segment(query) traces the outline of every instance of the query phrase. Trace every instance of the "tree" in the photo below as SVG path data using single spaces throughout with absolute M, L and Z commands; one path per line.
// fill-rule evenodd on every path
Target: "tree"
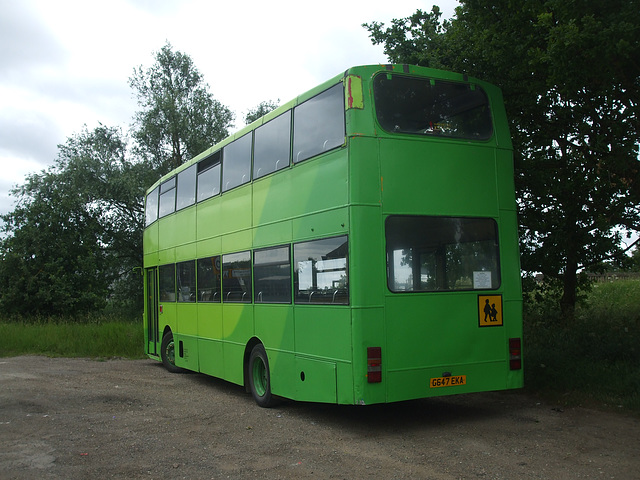
M 145 69 L 141 66 L 134 70 L 134 74 L 130 79 L 130 86 L 135 90 L 140 111 L 136 113 L 133 136 L 137 143 L 136 153 L 147 160 L 159 173 L 164 174 L 228 136 L 228 128 L 233 124 L 233 113 L 214 98 L 189 56 L 173 49 L 168 43 L 155 55 L 156 61 L 152 67 Z
M 135 169 L 125 158 L 126 143 L 118 130 L 101 126 L 92 132 L 84 131 L 68 140 L 67 144 L 60 146 L 60 154 L 55 164 L 46 171 L 27 176 L 27 182 L 11 191 L 19 200 L 14 211 L 3 216 L 5 236 L 2 242 L 2 257 L 0 263 L 0 308 L 6 313 L 27 315 L 38 314 L 51 316 L 82 313 L 102 309 L 123 271 L 135 264 L 140 264 L 141 253 L 134 254 L 128 238 L 134 236 L 135 226 L 122 221 L 121 217 L 126 216 L 134 221 L 141 216 L 139 204 L 139 192 L 135 193 Z
M 248 111 L 245 116 L 245 125 L 248 125 L 253 122 L 257 120 L 271 111 L 275 109 L 279 106 L 279 99 L 275 101 L 270 100 L 262 102 L 254 108 Z
M 0 242 L 0 307 L 4 312 L 25 315 L 71 315 L 98 310 L 108 305 L 136 315 L 142 308 L 142 282 L 133 269 L 142 265 L 143 202 L 145 190 L 163 174 L 225 137 L 232 118 L 231 111 L 213 99 L 189 56 L 171 50 L 167 43 L 156 55 L 156 63 L 148 71 L 138 67 L 130 81 L 136 91 L 141 111 L 136 114 L 132 136 L 137 142 L 132 150 L 128 148 L 129 140 L 119 129 L 100 126 L 92 131 L 84 129 L 59 146 L 59 155 L 54 165 L 47 170 L 29 176 L 24 184 L 11 192 L 18 200 L 15 209 L 2 217 L 4 237 Z
M 391 61 L 401 63 L 410 61 L 421 65 L 455 70 L 490 81 L 502 87 L 514 143 L 523 269 L 531 274 L 539 272 L 562 281 L 563 293 L 560 305 L 564 318 L 573 317 L 580 277 L 577 272 L 601 261 L 622 258 L 621 232 L 628 234 L 640 230 L 640 164 L 637 157 L 640 132 L 638 88 L 640 84 L 640 11 L 633 3 L 616 0 L 605 6 L 593 0 L 527 0 L 522 2 L 478 0 L 463 0 L 453 20 L 440 24 L 440 13 L 435 7 L 430 14 L 419 11 L 408 19 L 394 20 L 390 29 L 379 23 L 367 25 L 374 43 L 383 43 Z

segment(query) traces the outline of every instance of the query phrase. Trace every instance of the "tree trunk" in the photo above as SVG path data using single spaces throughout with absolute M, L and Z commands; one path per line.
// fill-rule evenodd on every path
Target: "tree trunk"
M 578 282 L 577 267 L 577 260 L 573 249 L 567 252 L 567 261 L 563 278 L 563 294 L 560 301 L 560 305 L 562 317 L 566 323 L 574 319 L 575 312 L 575 308 L 577 297 L 577 286 Z

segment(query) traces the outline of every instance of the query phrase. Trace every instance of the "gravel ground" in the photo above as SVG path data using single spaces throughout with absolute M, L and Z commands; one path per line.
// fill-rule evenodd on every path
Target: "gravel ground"
M 474 394 L 365 407 L 286 402 L 273 409 L 260 409 L 242 387 L 198 374 L 170 374 L 152 360 L 115 360 L 103 361 L 26 356 L 0 359 L 0 479 L 100 479 L 104 478 L 151 479 L 267 478 L 272 479 L 326 478 L 353 479 L 640 479 L 640 419 L 625 414 L 580 408 L 561 409 L 518 392 Z

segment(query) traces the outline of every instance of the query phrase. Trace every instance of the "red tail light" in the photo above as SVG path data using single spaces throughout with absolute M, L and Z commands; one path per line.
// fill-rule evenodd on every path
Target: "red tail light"
M 509 341 L 510 368 L 512 370 L 519 370 L 522 368 L 521 351 L 521 338 L 510 338 Z
M 381 347 L 367 347 L 367 375 L 368 383 L 380 383 L 382 380 L 381 371 L 382 373 L 381 362 Z

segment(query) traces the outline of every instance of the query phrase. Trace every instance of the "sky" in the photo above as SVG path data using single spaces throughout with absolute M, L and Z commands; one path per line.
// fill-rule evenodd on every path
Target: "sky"
M 439 5 L 445 18 L 452 17 L 458 0 L 376 0 L 362 1 L 326 0 L 319 2 L 276 0 L 109 0 L 0 0 L 0 215 L 12 211 L 16 198 L 8 196 L 11 188 L 24 183 L 26 175 L 47 169 L 57 158 L 58 146 L 87 126 L 90 131 L 99 125 L 118 126 L 127 133 L 138 107 L 128 80 L 137 66 L 151 67 L 155 55 L 168 41 L 174 49 L 190 56 L 216 100 L 235 112 L 237 128 L 242 127 L 245 112 L 266 100 L 285 102 L 354 65 L 388 63 L 382 46 L 373 46 L 363 24 L 378 21 L 389 25 L 393 18 L 405 18 L 419 9 L 430 11 L 433 4 Z

